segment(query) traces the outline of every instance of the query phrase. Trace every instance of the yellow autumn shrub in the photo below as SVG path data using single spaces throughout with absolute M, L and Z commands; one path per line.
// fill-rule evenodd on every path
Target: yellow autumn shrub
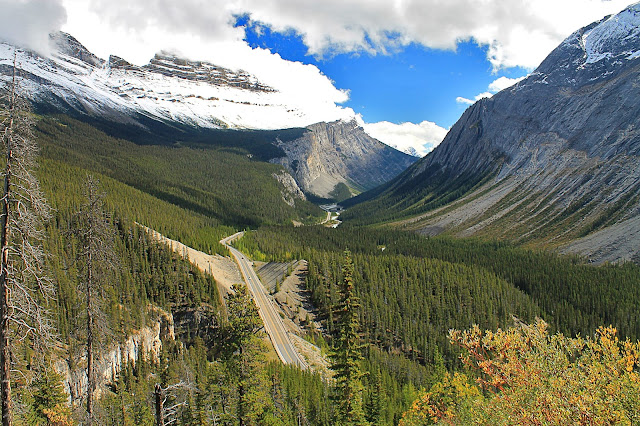
M 438 400 L 433 389 L 422 396 L 422 402 L 415 403 L 405 415 L 405 419 L 419 419 L 422 415 L 422 422 L 405 423 L 411 425 L 439 423 L 450 424 L 510 425 L 640 425 L 640 342 L 620 341 L 614 327 L 600 327 L 592 338 L 567 337 L 560 333 L 549 335 L 547 323 L 539 319 L 532 324 L 517 323 L 514 327 L 483 332 L 476 326 L 464 331 L 452 330 L 449 335 L 451 342 L 463 348 L 462 362 L 477 373 L 476 383 L 478 391 L 482 390 L 484 397 L 473 396 L 468 392 L 446 400 Z M 448 386 L 446 377 L 441 386 Z M 437 405 L 443 401 L 447 406 Z

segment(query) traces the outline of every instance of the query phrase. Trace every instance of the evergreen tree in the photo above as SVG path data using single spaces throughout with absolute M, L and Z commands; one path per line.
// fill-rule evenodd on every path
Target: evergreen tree
M 362 378 L 364 374 L 361 366 L 363 346 L 360 342 L 359 331 L 360 327 L 359 316 L 359 300 L 355 292 L 355 286 L 353 277 L 354 268 L 350 253 L 347 249 L 344 254 L 344 265 L 342 271 L 343 276 L 340 302 L 338 306 L 338 328 L 333 351 L 330 355 L 331 361 L 331 368 L 334 372 L 335 383 L 334 398 L 337 403 L 336 412 L 336 424 L 343 425 L 367 425 L 363 405 L 363 389 Z
M 268 383 L 264 367 L 266 349 L 261 337 L 262 323 L 259 316 L 257 307 L 249 295 L 247 287 L 243 285 L 233 285 L 233 292 L 227 298 L 227 305 L 229 317 L 229 323 L 227 329 L 227 349 L 225 358 L 226 373 L 229 377 L 235 392 L 235 416 L 240 426 L 262 424 L 269 411 Z
M 37 377 L 32 384 L 32 392 L 30 404 L 31 410 L 27 415 L 26 424 L 31 425 L 51 424 L 60 425 L 71 425 L 71 416 L 70 409 L 67 404 L 67 398 L 62 381 L 62 377 L 52 368 L 46 368 Z

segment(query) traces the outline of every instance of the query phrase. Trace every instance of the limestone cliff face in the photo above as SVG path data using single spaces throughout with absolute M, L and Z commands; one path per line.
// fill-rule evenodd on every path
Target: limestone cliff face
M 139 330 L 134 331 L 122 345 L 113 347 L 99 357 L 96 362 L 96 368 L 98 380 L 98 393 L 105 384 L 114 382 L 121 368 L 128 363 L 135 363 L 142 355 L 148 359 L 158 359 L 163 342 L 175 340 L 173 316 L 157 308 L 152 311 L 158 317 L 150 325 Z M 68 360 L 58 360 L 54 367 L 63 378 L 63 384 L 72 403 L 80 401 L 86 393 L 87 387 L 86 358 L 82 357 L 76 365 L 71 365 Z
M 483 99 L 469 107 L 438 147 L 395 182 L 383 197 L 405 196 L 416 197 L 438 177 L 460 178 L 493 176 L 492 180 L 468 197 L 458 200 L 446 210 L 422 212 L 404 225 L 429 234 L 447 229 L 462 235 L 487 235 L 566 248 L 593 257 L 594 261 L 631 259 L 640 249 L 637 233 L 630 232 L 640 215 L 640 46 L 640 4 L 636 4 L 617 15 L 605 18 L 575 32 L 556 48 L 528 78 L 488 99 Z M 598 232 L 598 238 L 589 237 Z
M 285 166 L 291 173 L 302 190 L 323 197 L 329 197 L 337 184 L 344 183 L 355 193 L 371 189 L 388 181 L 403 171 L 418 159 L 394 149 L 371 137 L 355 122 L 336 121 L 331 123 L 318 123 L 307 127 L 308 131 L 300 138 L 286 143 L 281 142 L 277 145 L 284 150 L 287 156 L 276 160 L 276 162 Z
M 289 206 L 294 207 L 296 199 L 305 200 L 307 199 L 303 192 L 298 185 L 294 178 L 290 174 L 283 170 L 279 174 L 273 173 L 272 176 L 280 183 L 282 187 L 281 192 L 282 198 Z

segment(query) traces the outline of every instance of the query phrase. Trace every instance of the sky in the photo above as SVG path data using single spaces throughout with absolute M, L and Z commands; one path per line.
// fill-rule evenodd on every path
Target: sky
M 70 33 L 95 54 L 105 59 L 114 54 L 138 65 L 144 65 L 159 51 L 164 50 L 195 60 L 206 60 L 229 68 L 246 70 L 270 86 L 295 94 L 309 108 L 328 103 L 335 106 L 325 119 L 355 117 L 369 134 L 399 149 L 425 155 L 437 145 L 466 108 L 481 97 L 488 97 L 524 78 L 565 38 L 579 28 L 625 8 L 630 0 L 179 0 L 0 0 L 0 39 L 48 54 L 48 33 L 59 30 Z

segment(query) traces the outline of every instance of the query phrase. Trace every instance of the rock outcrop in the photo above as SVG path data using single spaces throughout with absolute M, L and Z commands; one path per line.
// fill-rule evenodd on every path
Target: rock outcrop
M 295 199 L 306 200 L 306 197 L 301 189 L 300 189 L 295 180 L 290 174 L 283 170 L 279 174 L 273 173 L 272 175 L 282 186 L 281 194 L 283 199 L 289 206 L 294 207 L 295 205 Z
M 114 346 L 105 353 L 99 356 L 96 362 L 96 368 L 98 380 L 98 394 L 105 384 L 114 383 L 120 370 L 128 363 L 134 363 L 142 357 L 148 360 L 158 359 L 164 341 L 175 341 L 174 325 L 172 315 L 158 308 L 154 308 L 149 312 L 156 317 L 149 326 L 134 331 L 122 345 Z M 63 384 L 68 394 L 71 403 L 75 403 L 83 398 L 87 390 L 86 358 L 82 356 L 76 363 L 72 364 L 67 360 L 58 360 L 55 365 L 56 370 L 63 378 Z
M 339 183 L 345 183 L 354 194 L 371 189 L 388 181 L 400 173 L 418 159 L 396 150 L 371 137 L 354 120 L 349 122 L 339 121 L 328 123 L 318 123 L 307 127 L 308 131 L 301 137 L 293 141 L 277 143 L 279 147 L 286 153 L 285 157 L 273 161 L 285 166 L 295 178 L 298 185 L 304 192 L 325 198 L 331 198 L 331 194 Z

